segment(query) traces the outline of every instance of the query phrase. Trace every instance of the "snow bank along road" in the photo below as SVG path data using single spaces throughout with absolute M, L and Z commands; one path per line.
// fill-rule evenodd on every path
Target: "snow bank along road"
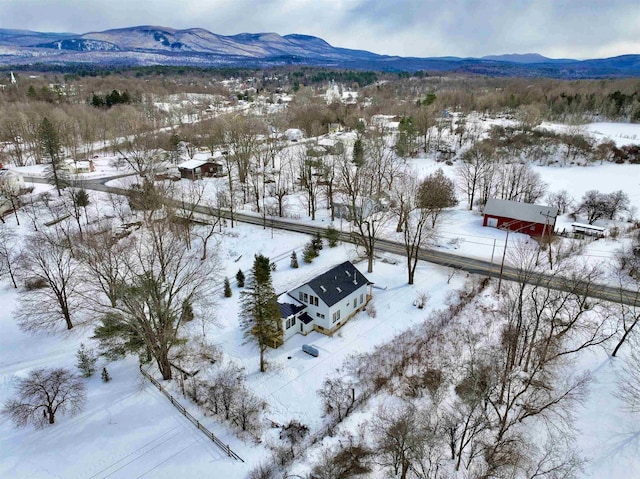
M 630 305 L 640 305 L 640 291 L 627 290 L 606 285 L 567 278 L 559 274 L 553 275 L 542 273 L 526 272 L 526 283 L 544 285 L 553 289 L 581 294 L 594 298 Z M 523 271 L 509 266 L 504 266 L 502 273 L 500 265 L 481 260 L 427 248 L 420 248 L 418 255 L 419 259 L 443 266 L 455 268 L 471 273 L 497 278 L 501 276 L 504 281 L 522 281 Z M 308 225 L 275 217 L 235 212 L 232 218 L 236 221 L 272 228 L 313 235 L 325 232 L 327 227 Z M 102 178 L 98 180 L 83 181 L 78 186 L 92 190 L 128 196 L 130 192 L 126 189 L 107 186 L 103 183 L 114 178 Z M 375 248 L 379 251 L 406 256 L 405 248 L 403 244 L 385 239 L 375 238 Z M 211 211 L 203 206 L 195 206 L 167 198 L 166 203 L 178 208 L 188 208 L 202 215 L 211 216 Z M 352 233 L 340 232 L 340 241 L 355 243 Z M 33 177 L 25 177 L 25 182 L 48 183 L 43 178 Z M 230 212 L 222 210 L 221 215 L 230 219 Z

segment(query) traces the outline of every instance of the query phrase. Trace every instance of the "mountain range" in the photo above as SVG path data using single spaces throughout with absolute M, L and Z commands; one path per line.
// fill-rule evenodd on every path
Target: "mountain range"
M 296 34 L 282 36 L 275 33 L 245 33 L 229 36 L 220 35 L 200 28 L 180 30 L 156 26 L 138 26 L 83 34 L 39 32 L 24 30 L 0 29 L 0 66 L 15 66 L 19 68 L 46 68 L 50 66 L 74 66 L 88 64 L 106 67 L 123 66 L 176 65 L 211 67 L 239 66 L 248 67 L 263 67 L 285 65 L 304 65 L 389 71 L 441 71 L 502 76 L 578 78 L 634 77 L 640 76 L 640 55 L 626 55 L 610 58 L 586 60 L 552 59 L 534 53 L 490 56 L 479 58 L 440 57 L 421 58 L 380 55 L 366 51 L 334 47 L 319 37 Z

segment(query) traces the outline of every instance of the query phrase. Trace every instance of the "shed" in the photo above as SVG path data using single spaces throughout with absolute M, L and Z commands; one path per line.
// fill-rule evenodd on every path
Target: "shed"
M 520 232 L 534 236 L 542 236 L 546 234 L 553 234 L 558 213 L 558 208 L 554 207 L 514 201 L 497 199 L 493 198 L 488 200 L 483 212 L 484 217 L 483 226 L 487 226 Z
M 198 160 L 194 159 L 186 161 L 177 165 L 179 171 L 182 178 L 193 180 L 200 179 L 204 177 L 218 177 L 223 175 L 223 164 L 213 158 L 209 158 L 205 160 Z
M 590 236 L 600 237 L 604 237 L 606 229 L 603 227 L 580 223 L 572 223 L 571 226 L 574 234 L 575 233 Z

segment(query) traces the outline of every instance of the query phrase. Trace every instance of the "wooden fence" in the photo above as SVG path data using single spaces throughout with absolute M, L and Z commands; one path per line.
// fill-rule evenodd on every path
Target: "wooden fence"
M 146 378 L 163 393 L 178 410 L 192 423 L 202 432 L 231 458 L 244 462 L 242 458 L 229 447 L 229 445 L 225 444 L 188 412 L 167 390 L 163 388 L 161 384 L 140 366 L 140 370 L 143 376 Z

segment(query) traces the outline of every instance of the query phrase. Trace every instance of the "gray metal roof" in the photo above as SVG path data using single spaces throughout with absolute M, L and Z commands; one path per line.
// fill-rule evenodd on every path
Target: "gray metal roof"
M 306 311 L 299 316 L 300 322 L 301 320 L 304 324 L 308 324 L 312 322 L 313 320 L 307 313 Z
M 487 202 L 482 214 L 486 215 L 510 218 L 522 221 L 537 223 L 545 223 L 548 217 L 551 224 L 555 224 L 555 219 L 558 214 L 558 208 L 554 207 L 533 204 L 492 198 L 487 201 Z
M 363 274 L 350 262 L 346 261 L 317 277 L 307 283 L 323 302 L 330 307 L 342 300 L 364 285 L 371 284 Z
M 287 318 L 298 313 L 307 307 L 303 305 L 298 305 L 289 303 L 279 303 L 282 318 Z

